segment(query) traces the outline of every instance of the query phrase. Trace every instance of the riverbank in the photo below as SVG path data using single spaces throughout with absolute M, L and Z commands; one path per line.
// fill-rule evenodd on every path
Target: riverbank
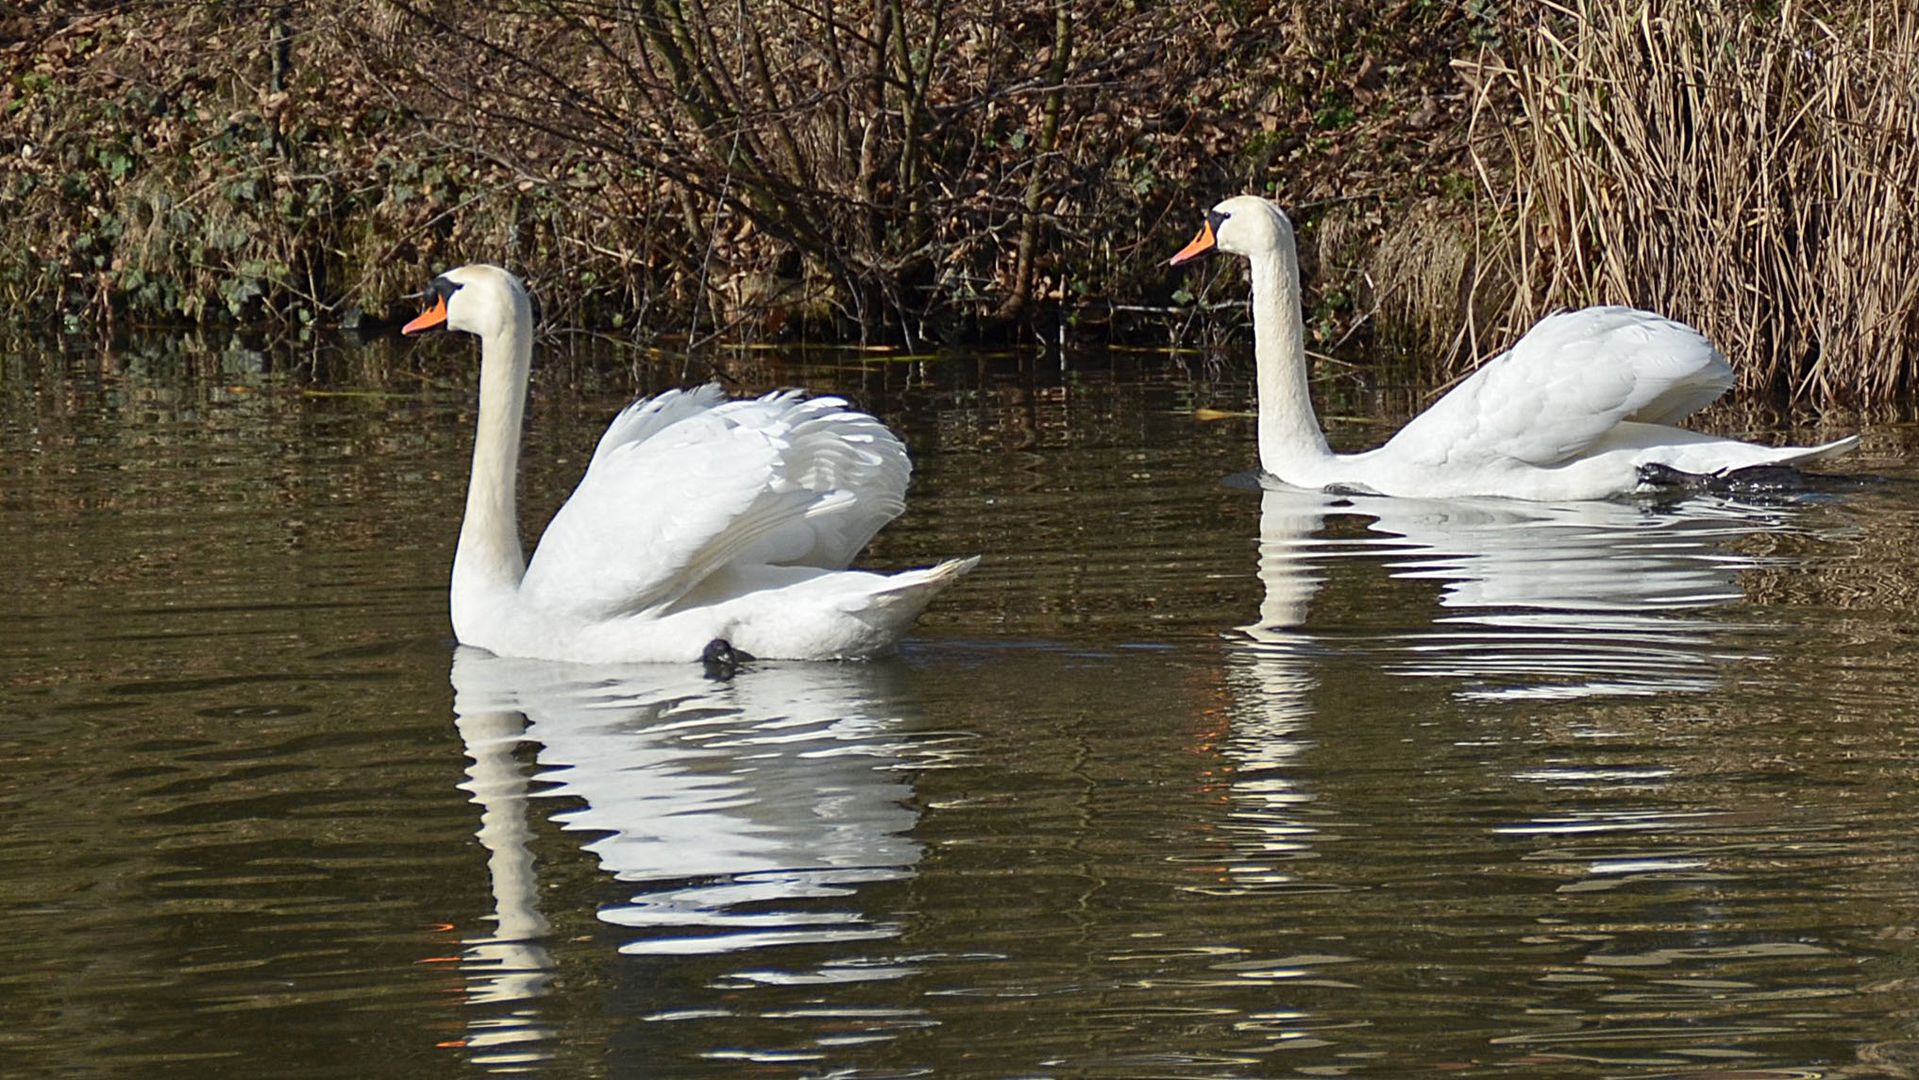
M 436 8 L 388 0 L 318 0 L 256 8 L 184 5 L 10 15 L 0 32 L 9 78 L 0 88 L 0 213 L 14 228 L 0 261 L 0 318 L 95 332 L 131 322 L 343 327 L 395 318 L 428 273 L 477 258 L 511 264 L 535 284 L 549 319 L 625 336 L 929 343 L 1072 338 L 1160 341 L 1242 333 L 1237 267 L 1178 273 L 1162 265 L 1222 194 L 1255 189 L 1279 198 L 1301 225 L 1310 336 L 1317 351 L 1412 360 L 1422 376 L 1443 380 L 1556 306 L 1632 302 L 1699 323 L 1733 358 L 1748 386 L 1814 401 L 1899 398 L 1912 386 L 1919 327 L 1905 193 L 1919 186 L 1919 109 L 1912 100 L 1915 18 L 1876 1 L 1754 15 L 1738 5 L 1654 5 L 1640 17 L 1585 3 L 1542 24 L 1531 9 L 1490 17 L 1477 7 L 1400 2 L 1360 11 L 1322 0 L 1270 10 L 1097 11 L 1066 1 L 1004 5 L 972 15 L 896 0 L 851 12 L 759 0 L 720 11 L 640 2 L 626 8 L 552 0 L 462 23 Z

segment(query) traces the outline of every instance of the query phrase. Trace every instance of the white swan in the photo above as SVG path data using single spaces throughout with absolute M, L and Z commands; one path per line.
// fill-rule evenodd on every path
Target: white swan
M 793 659 L 860 658 L 883 652 L 899 638 L 935 594 L 975 566 L 976 556 L 886 576 L 844 569 L 876 532 L 902 511 L 911 467 L 902 443 L 883 424 L 834 397 L 803 399 L 796 391 L 728 402 L 716 385 L 661 394 L 625 408 L 602 437 L 580 484 L 550 522 L 530 563 L 523 558 L 516 520 L 515 480 L 532 346 L 532 313 L 522 283 L 502 268 L 477 263 L 444 273 L 430 285 L 434 306 L 402 328 L 409 335 L 442 326 L 481 338 L 480 401 L 467 503 L 451 577 L 451 616 L 458 641 L 504 656 L 584 662 L 691 661 L 718 640 L 755 657 Z
M 1534 500 L 1599 500 L 1643 489 L 1661 468 L 1707 478 L 1754 466 L 1801 464 L 1853 449 L 1857 436 L 1813 447 L 1764 447 L 1671 426 L 1719 397 L 1734 382 L 1730 365 L 1702 336 L 1687 326 L 1644 311 L 1621 307 L 1597 307 L 1547 316 L 1505 354 L 1492 359 L 1376 450 L 1336 455 L 1329 448 L 1310 404 L 1295 236 L 1285 213 L 1266 199 L 1250 195 L 1226 199 L 1211 210 L 1198 236 L 1170 260 L 1175 266 L 1215 248 L 1250 259 L 1257 377 L 1259 458 L 1264 471 L 1292 486 L 1424 497 L 1496 496 Z

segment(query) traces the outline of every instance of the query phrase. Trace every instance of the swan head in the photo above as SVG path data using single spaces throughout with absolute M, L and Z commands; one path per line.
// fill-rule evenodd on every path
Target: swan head
M 423 294 L 433 303 L 428 310 L 407 323 L 401 331 L 410 336 L 441 328 L 471 333 L 484 337 L 502 333 L 516 320 L 523 326 L 532 324 L 534 313 L 527 291 L 518 277 L 500 267 L 488 264 L 470 264 L 446 272 L 434 278 Z
M 1169 265 L 1179 265 L 1215 249 L 1224 252 L 1250 258 L 1290 249 L 1294 243 L 1293 230 L 1289 220 L 1276 204 L 1262 197 L 1251 195 L 1241 195 L 1224 200 L 1208 211 L 1204 225 L 1195 239 L 1171 258 Z

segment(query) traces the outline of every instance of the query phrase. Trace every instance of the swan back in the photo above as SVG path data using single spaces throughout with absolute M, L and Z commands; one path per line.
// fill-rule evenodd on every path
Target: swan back
M 729 403 L 716 385 L 692 391 L 670 391 L 630 407 L 611 424 L 578 488 L 550 523 L 521 583 L 521 596 L 547 610 L 600 619 L 665 608 L 727 566 L 772 565 L 842 570 L 882 526 L 902 512 L 910 468 L 904 446 L 878 421 L 832 397 L 804 399 L 795 391 Z
M 710 410 L 716 420 L 769 432 L 780 448 L 769 483 L 782 489 L 838 494 L 830 514 L 817 507 L 807 518 L 807 528 L 786 528 L 774 542 L 740 554 L 738 561 L 844 569 L 882 527 L 903 512 L 912 467 L 905 446 L 886 426 L 870 415 L 852 410 L 844 399 L 832 396 L 807 399 L 798 391 L 777 392 L 758 399 L 729 401 L 717 383 L 694 389 L 668 392 L 629 405 L 610 425 L 595 452 L 594 461 L 647 440 Z M 694 424 L 675 437 L 710 438 L 713 432 Z
M 1394 436 L 1379 453 L 1396 462 L 1457 469 L 1499 466 L 1515 462 L 1547 468 L 1583 454 L 1624 421 L 1669 425 L 1712 402 L 1733 384 L 1733 373 L 1725 358 L 1691 327 L 1648 312 L 1624 307 L 1596 307 L 1546 316 L 1507 352 L 1489 361 Z

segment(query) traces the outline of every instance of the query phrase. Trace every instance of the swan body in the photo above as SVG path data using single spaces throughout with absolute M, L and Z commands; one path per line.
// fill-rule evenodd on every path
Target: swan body
M 452 572 L 450 606 L 457 640 L 503 656 L 596 663 L 692 661 L 717 640 L 758 658 L 806 660 L 867 657 L 888 650 L 937 593 L 972 568 L 977 557 L 889 575 L 847 570 L 850 561 L 881 527 L 902 512 L 911 467 L 904 446 L 882 423 L 833 397 L 806 399 L 794 391 L 729 402 L 716 385 L 665 393 L 632 404 L 610 423 L 578 487 L 549 524 L 530 562 L 524 558 L 517 529 L 515 483 L 532 343 L 531 305 L 519 280 L 499 267 L 474 264 L 451 271 L 433 281 L 434 307 L 405 326 L 409 335 L 442 326 L 481 338 L 480 400 L 468 497 Z
M 1214 249 L 1246 257 L 1250 261 L 1255 342 L 1260 466 L 1266 473 L 1297 488 L 1342 489 L 1392 496 L 1439 498 L 1486 496 L 1548 501 L 1606 499 L 1649 487 L 1642 471 L 1654 465 L 1709 478 L 1756 466 L 1803 464 L 1845 452 L 1858 444 L 1855 436 L 1813 447 L 1765 447 L 1674 426 L 1730 389 L 1735 379 L 1726 359 L 1692 328 L 1646 311 L 1622 307 L 1597 307 L 1549 315 L 1375 450 L 1352 455 L 1331 452 L 1310 405 L 1296 247 L 1291 223 L 1276 205 L 1258 196 L 1238 196 L 1215 205 L 1198 237 L 1172 259 L 1175 265 Z

